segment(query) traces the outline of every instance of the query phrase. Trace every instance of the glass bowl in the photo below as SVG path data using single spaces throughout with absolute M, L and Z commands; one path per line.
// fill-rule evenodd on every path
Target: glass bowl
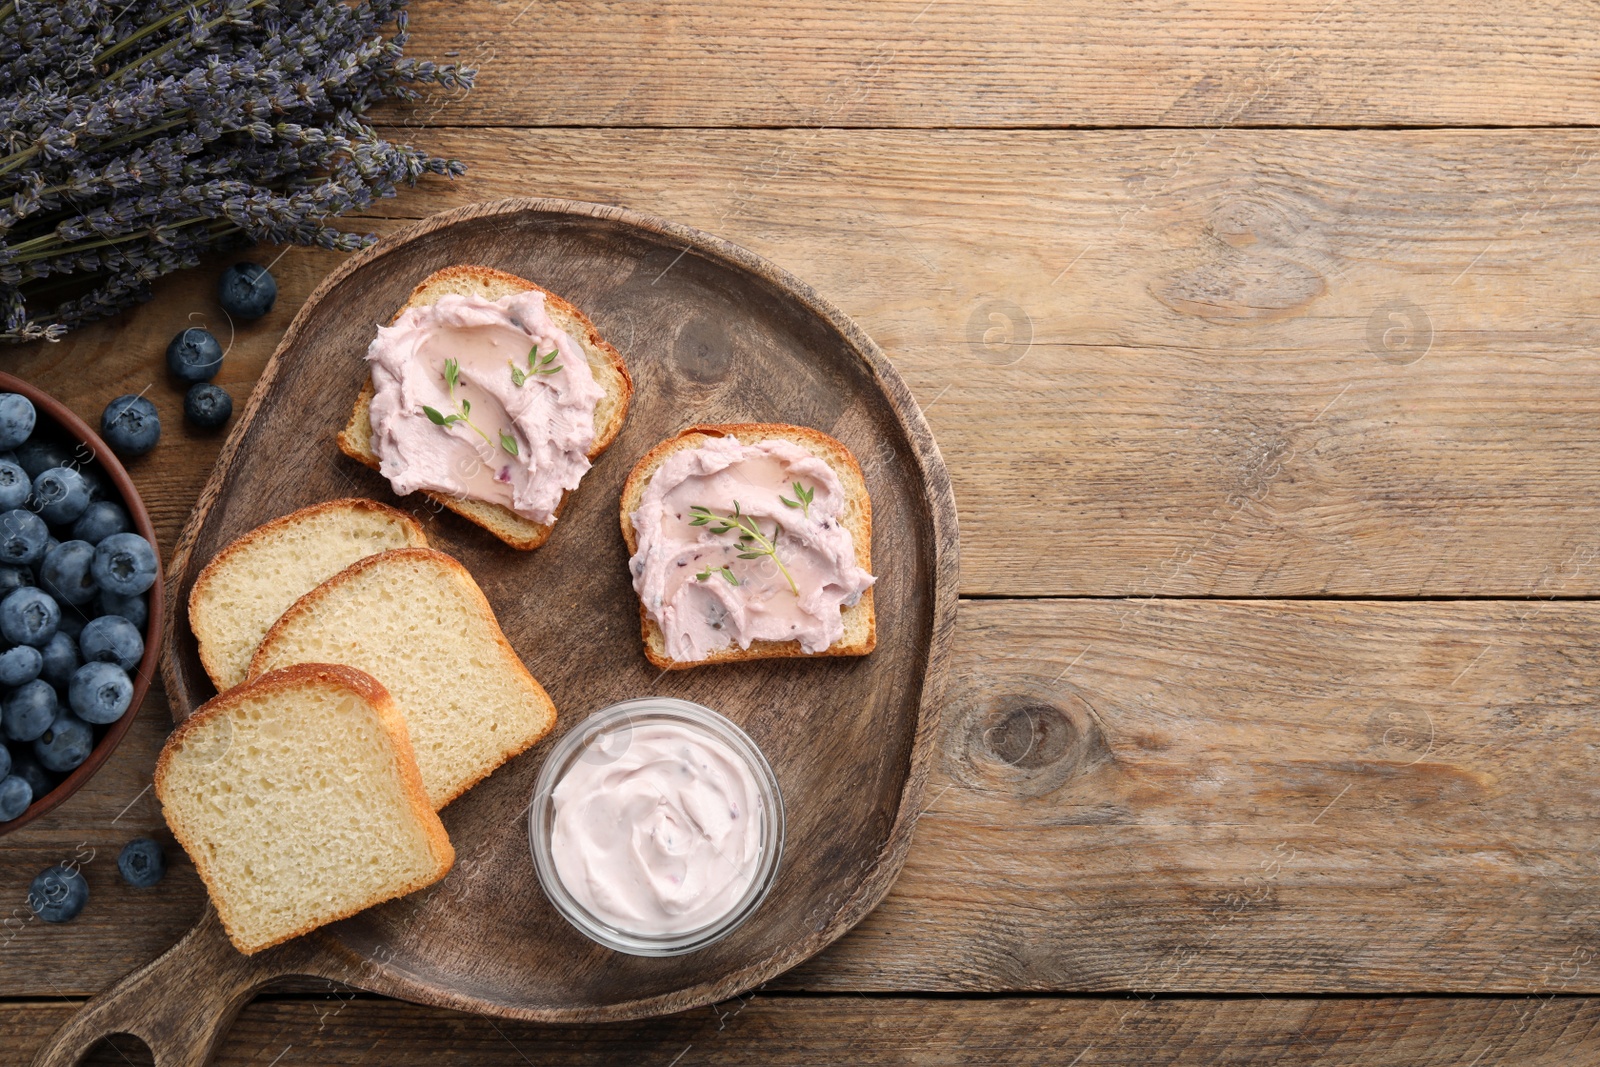
M 565 919 L 590 939 L 615 951 L 640 956 L 676 956 L 701 949 L 727 936 L 755 912 L 770 890 L 779 867 L 784 841 L 784 808 L 776 776 L 757 746 L 735 723 L 707 707 L 674 698 L 648 697 L 621 702 L 599 710 L 576 725 L 552 747 L 538 775 L 529 815 L 530 844 L 536 870 L 545 895 Z M 553 792 L 577 760 L 610 763 L 624 755 L 632 730 L 656 724 L 670 724 L 721 742 L 744 760 L 755 781 L 761 806 L 760 849 L 754 860 L 756 868 L 744 893 L 725 914 L 693 930 L 664 934 L 626 930 L 592 913 L 569 892 L 560 878 L 550 849 L 555 813 Z

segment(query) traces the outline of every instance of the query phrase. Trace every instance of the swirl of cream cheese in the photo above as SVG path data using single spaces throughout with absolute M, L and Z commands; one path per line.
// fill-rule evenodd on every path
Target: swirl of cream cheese
M 554 809 L 550 854 L 561 883 L 586 912 L 609 925 L 636 935 L 674 935 L 701 929 L 721 919 L 740 904 L 758 871 L 765 813 L 757 781 L 747 761 L 722 741 L 680 723 L 659 722 L 618 728 L 627 736 L 597 738 L 590 746 L 599 758 L 574 760 L 552 793 Z
M 543 291 L 528 289 L 492 301 L 477 295 L 447 294 L 431 305 L 407 308 L 390 326 L 380 326 L 367 351 L 374 389 L 370 412 L 373 449 L 380 461 L 380 470 L 399 496 L 421 489 L 501 505 L 536 523 L 553 523 L 564 493 L 575 488 L 591 464 L 587 454 L 595 438 L 594 412 L 604 395 L 579 344 L 551 319 Z M 457 374 L 453 384 L 445 374 L 446 363 L 453 359 Z M 428 413 L 430 409 L 450 422 L 441 426 Z
M 633 584 L 649 617 L 661 627 L 668 656 L 679 662 L 696 662 L 731 644 L 747 650 L 754 641 L 797 642 L 804 654 L 822 653 L 845 633 L 840 608 L 854 604 L 876 580 L 860 565 L 852 535 L 842 519 L 849 500 L 838 476 L 823 460 L 790 441 L 775 438 L 747 444 L 725 436 L 670 455 L 653 475 L 631 517 L 638 547 L 630 562 Z M 738 511 L 772 539 L 785 570 L 781 571 L 769 556 L 752 557 L 735 532 L 718 533 L 720 524 L 697 522 L 697 506 L 724 517 Z M 803 508 L 784 501 L 797 485 L 810 491 L 814 499 Z

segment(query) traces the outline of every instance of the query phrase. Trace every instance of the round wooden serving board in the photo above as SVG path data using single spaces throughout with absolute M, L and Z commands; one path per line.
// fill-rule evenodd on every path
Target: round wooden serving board
M 184 533 L 170 570 L 165 680 L 177 718 L 213 695 L 187 624 L 186 601 L 194 574 L 228 541 L 263 522 L 310 503 L 353 494 L 392 503 L 419 517 L 433 545 L 463 561 L 482 587 L 512 645 L 554 700 L 560 717 L 552 736 L 508 763 L 441 813 L 459 858 L 442 883 L 247 960 L 233 951 L 210 914 L 180 946 L 84 1010 L 61 1050 L 97 1032 L 133 1029 L 175 1062 L 199 1062 L 237 1007 L 262 983 L 284 973 L 323 975 L 391 996 L 483 1013 L 552 1022 L 615 1020 L 676 1011 L 728 998 L 806 959 L 849 929 L 882 899 L 903 863 L 930 758 L 957 596 L 957 527 L 949 480 L 934 442 L 903 382 L 869 337 L 804 284 L 751 253 L 702 232 L 618 208 L 554 200 L 519 199 L 472 206 L 425 220 L 354 257 L 322 283 L 291 325 L 233 431 Z M 366 345 L 423 276 L 450 264 L 487 264 L 534 280 L 581 307 L 625 357 L 637 387 L 624 430 L 573 494 L 549 542 L 534 552 L 518 552 L 419 495 L 397 499 L 383 478 L 340 455 L 333 441 L 366 377 Z M 766 661 L 661 673 L 646 662 L 618 519 L 620 487 L 635 461 L 660 440 L 693 423 L 780 422 L 816 427 L 845 442 L 863 466 L 873 505 L 878 647 L 869 657 Z M 540 891 L 528 849 L 526 815 L 537 771 L 554 737 L 615 700 L 658 693 L 704 703 L 741 723 L 774 765 L 787 807 L 787 843 L 773 892 L 745 927 L 710 948 L 678 958 L 634 958 L 597 947 L 561 920 Z M 449 656 L 453 635 L 441 633 L 421 654 Z

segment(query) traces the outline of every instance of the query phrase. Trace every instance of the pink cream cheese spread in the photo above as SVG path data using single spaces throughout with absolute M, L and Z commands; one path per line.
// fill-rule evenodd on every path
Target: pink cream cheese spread
M 758 868 L 764 817 L 758 785 L 747 763 L 722 741 L 676 723 L 654 723 L 631 728 L 626 749 L 613 762 L 574 761 L 552 793 L 554 808 L 550 853 L 562 885 L 587 912 L 610 925 L 637 935 L 668 935 L 694 931 L 717 921 L 740 904 Z
M 647 613 L 663 630 L 667 654 L 679 662 L 693 662 L 734 643 L 746 650 L 754 640 L 798 641 L 805 654 L 822 652 L 844 635 L 841 607 L 853 605 L 876 579 L 859 565 L 852 536 L 840 520 L 848 500 L 838 476 L 827 463 L 793 442 L 774 438 L 747 445 L 726 436 L 670 455 L 655 473 L 631 518 L 638 546 L 630 562 L 634 587 Z
M 480 296 L 449 294 L 429 306 L 408 308 L 390 326 L 380 326 L 367 352 L 374 388 L 370 419 L 381 472 L 400 496 L 420 489 L 504 506 L 534 523 L 551 524 L 565 492 L 575 488 L 591 464 L 587 454 L 595 438 L 594 414 L 603 394 L 579 345 L 550 319 L 542 291 L 529 290 L 491 301 Z

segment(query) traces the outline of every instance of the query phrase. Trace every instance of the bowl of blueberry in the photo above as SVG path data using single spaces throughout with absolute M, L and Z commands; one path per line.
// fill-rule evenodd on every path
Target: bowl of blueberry
M 104 440 L 61 403 L 12 375 L 0 373 L 0 836 L 24 825 L 66 800 L 105 762 L 127 731 L 155 673 L 163 604 L 160 560 L 150 518 L 128 474 Z

